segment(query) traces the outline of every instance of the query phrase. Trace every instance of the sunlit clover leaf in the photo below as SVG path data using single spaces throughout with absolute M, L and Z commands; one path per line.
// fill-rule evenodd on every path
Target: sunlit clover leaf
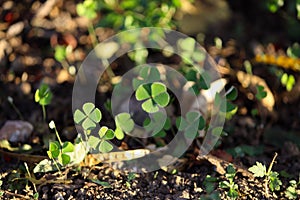
M 167 106 L 170 100 L 170 97 L 168 93 L 167 94 L 167 89 L 165 85 L 161 83 L 157 82 L 151 85 L 151 89 L 152 97 L 156 104 L 157 103 L 160 107 L 164 107 Z
M 157 68 L 149 66 L 146 66 L 142 68 L 139 73 L 139 77 L 138 78 L 134 78 L 133 81 L 132 80 L 134 90 L 135 90 L 141 85 L 145 83 L 150 83 L 161 80 L 160 79 L 160 74 Z
M 40 85 L 39 89 L 36 90 L 35 97 L 35 101 L 39 103 L 39 104 L 44 106 L 50 104 L 51 100 L 52 100 L 52 96 L 53 96 L 51 91 L 50 90 L 49 86 L 43 83 L 43 84 Z
M 100 128 L 99 133 L 100 138 L 102 138 L 106 140 L 110 140 L 114 138 L 115 136 L 115 135 L 114 131 L 105 126 L 104 126 Z
M 89 146 L 93 148 L 93 149 L 97 149 L 97 147 L 99 144 L 101 140 L 99 139 L 101 138 L 96 137 L 91 135 L 90 137 L 89 135 L 88 142 Z
M 72 154 L 70 153 L 74 152 L 74 146 L 70 141 L 69 143 L 68 141 L 63 143 L 60 156 L 58 158 L 59 162 L 63 165 L 66 165 L 70 163 L 71 159 L 70 155 L 67 154 Z
M 50 142 L 49 147 L 49 151 L 47 151 L 47 155 L 48 153 L 49 158 L 58 158 L 58 157 L 60 153 L 60 145 L 58 141 L 52 141 L 54 142 Z
M 75 123 L 79 124 L 83 125 L 82 126 L 85 130 L 89 130 L 94 128 L 96 127 L 96 123 L 99 123 L 102 117 L 101 111 L 97 108 L 94 107 L 96 106 L 92 103 L 85 103 L 83 106 L 83 112 L 78 109 L 75 111 L 74 115 L 74 119 Z
M 116 127 L 115 133 L 116 137 L 116 138 L 120 140 L 124 138 L 124 132 L 128 133 L 132 131 L 134 127 L 134 122 L 131 117 L 129 113 L 120 113 L 115 117 Z

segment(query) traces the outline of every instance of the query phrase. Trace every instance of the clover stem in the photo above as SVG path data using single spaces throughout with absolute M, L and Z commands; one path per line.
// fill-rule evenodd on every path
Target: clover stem
M 52 159 L 54 163 L 54 165 L 55 165 L 59 172 L 60 174 L 61 172 L 61 171 L 55 159 L 52 158 Z
M 11 105 L 22 121 L 23 119 L 24 121 L 24 119 L 20 111 L 13 102 L 13 99 L 10 97 L 8 97 L 8 100 Z
M 90 36 L 93 47 L 95 48 L 97 44 L 97 40 L 95 30 L 93 25 L 92 22 L 89 22 L 88 28 L 89 36 Z M 106 68 L 107 73 L 110 78 L 111 79 L 113 79 L 111 78 L 115 76 L 115 75 L 111 68 L 109 67 Z M 109 63 L 105 58 L 105 60 L 101 59 L 102 60 L 102 64 L 105 66 L 110 64 Z
M 45 123 L 46 120 L 46 112 L 45 105 L 42 105 L 43 119 Z
M 56 136 L 57 137 L 60 144 L 62 147 L 63 144 L 61 140 L 57 130 L 55 126 L 54 128 Z
M 96 35 L 92 22 L 89 22 L 88 28 L 89 36 L 90 36 L 93 47 L 96 47 L 97 43 L 96 45 L 97 40 Z

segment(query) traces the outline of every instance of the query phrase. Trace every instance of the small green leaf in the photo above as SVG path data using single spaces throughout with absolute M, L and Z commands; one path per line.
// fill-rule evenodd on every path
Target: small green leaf
M 195 39 L 194 39 L 190 37 L 189 38 L 181 39 L 178 40 L 178 46 L 184 51 L 189 52 L 193 52 L 195 48 L 195 43 L 196 43 Z
M 150 95 L 146 88 L 146 84 L 143 85 L 140 85 L 137 89 L 135 95 L 137 100 L 140 101 L 147 99 L 151 97 L 151 93 Z
M 59 45 L 55 47 L 55 51 L 54 56 L 55 59 L 60 62 L 64 60 L 66 57 L 66 47 L 64 46 Z
M 69 164 L 71 159 L 69 155 L 65 154 L 61 154 L 61 157 L 58 158 L 60 163 L 64 166 L 68 164 Z
M 150 113 L 154 113 L 159 111 L 159 108 L 158 107 L 152 99 L 149 99 L 145 101 L 142 105 L 142 109 L 147 112 Z
M 88 117 L 93 121 L 96 123 L 99 123 L 102 117 L 101 111 L 97 108 L 96 108 L 92 111 L 93 112 L 89 114 Z
M 90 146 L 94 149 L 96 149 L 98 145 L 99 145 L 101 140 L 100 139 L 96 137 L 91 135 L 91 136 L 88 137 L 88 142 L 89 146 Z
M 118 114 L 115 118 L 116 126 L 118 127 L 127 133 L 131 132 L 133 130 L 134 126 L 134 122 L 129 113 L 122 113 Z
M 116 127 L 115 131 L 115 135 L 118 140 L 122 140 L 124 137 L 124 133 L 120 127 Z
M 83 108 L 84 113 L 87 115 L 89 115 L 95 107 L 96 106 L 92 103 L 88 102 L 89 103 L 85 103 L 82 108 Z
M 62 148 L 62 153 L 73 152 L 74 150 L 74 146 L 71 142 L 67 141 L 68 142 L 64 142 Z
M 103 153 L 107 153 L 111 151 L 113 148 L 113 146 L 108 142 L 104 140 L 102 142 L 101 140 L 99 147 L 99 151 Z
M 102 138 L 105 136 L 105 135 L 108 129 L 108 127 L 104 126 L 100 128 L 98 133 L 101 139 Z
M 39 103 L 39 104 L 44 106 L 50 104 L 50 103 L 52 99 L 52 94 L 50 90 L 49 86 L 43 83 L 42 83 L 39 88 L 39 89 L 36 90 L 35 97 L 35 101 Z
M 264 177 L 266 174 L 266 166 L 259 162 L 256 162 L 256 165 L 254 165 L 248 169 L 250 170 L 248 171 L 252 172 L 255 177 Z
M 86 115 L 78 109 L 77 109 L 74 114 L 74 120 L 76 124 L 78 124 L 83 121 L 86 117 Z
M 95 128 L 96 126 L 96 125 L 91 119 L 87 118 L 82 122 L 82 126 L 84 130 L 90 130 Z
M 113 130 L 109 129 L 106 131 L 106 133 L 104 137 L 105 140 L 110 140 L 114 138 L 115 136 L 115 134 Z
M 49 146 L 49 150 L 53 158 L 57 158 L 59 156 L 60 152 L 60 146 L 59 142 L 55 141 L 51 142 L 50 142 Z
M 110 188 L 111 187 L 109 183 L 107 182 L 101 181 L 97 179 L 90 179 L 91 181 L 106 188 Z
M 271 190 L 272 191 L 276 191 L 274 190 L 279 191 L 280 189 L 280 185 L 281 187 L 282 183 L 280 179 L 278 177 L 279 174 L 276 172 L 271 172 L 269 176 L 270 179 L 269 186 Z
M 267 94 L 264 90 L 264 86 L 258 85 L 256 87 L 257 91 L 256 95 L 255 95 L 258 100 L 261 100 L 267 96 Z

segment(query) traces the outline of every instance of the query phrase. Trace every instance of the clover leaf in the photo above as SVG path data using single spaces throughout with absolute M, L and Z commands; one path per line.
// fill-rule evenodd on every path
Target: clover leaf
M 47 151 L 49 158 L 54 159 L 58 159 L 59 163 L 63 165 L 64 166 L 70 163 L 71 159 L 70 155 L 67 154 L 74 152 L 74 146 L 71 142 L 67 142 L 69 141 L 63 143 L 62 146 L 56 141 L 53 142 L 50 142 L 49 147 L 49 151 Z
M 79 16 L 83 16 L 89 19 L 94 19 L 97 15 L 96 11 L 97 7 L 97 1 L 91 0 L 86 0 L 82 3 L 77 4 L 76 10 Z
M 205 89 L 205 90 L 209 88 L 210 83 L 211 79 L 208 73 L 204 72 L 201 74 L 195 70 L 194 69 L 190 69 L 185 76 L 188 81 L 190 81 L 194 82 L 194 84 L 190 89 L 197 95 L 199 94 L 201 89 Z
M 261 100 L 267 96 L 267 94 L 265 90 L 264 91 L 264 86 L 258 85 L 256 87 L 257 92 L 255 96 L 258 100 Z
M 176 125 L 179 131 L 184 131 L 185 136 L 190 139 L 194 139 L 195 138 L 197 133 L 198 133 L 198 130 L 203 130 L 205 127 L 205 121 L 204 119 L 199 112 L 193 111 L 191 111 L 186 114 L 186 118 L 180 117 L 179 116 L 176 120 Z
M 195 51 L 195 46 L 196 42 L 195 39 L 188 37 L 190 38 L 180 39 L 179 38 L 177 45 L 178 47 L 181 51 L 181 56 L 184 58 L 183 61 L 184 62 L 188 64 L 190 64 L 194 62 L 192 61 L 200 62 L 204 60 L 205 59 L 205 55 L 203 52 Z
M 132 82 L 134 90 L 135 90 L 141 85 L 146 83 L 150 83 L 155 82 L 160 80 L 160 73 L 157 68 L 153 67 L 146 65 L 148 66 L 144 66 L 139 72 L 139 76 L 138 78 L 134 78 Z
M 152 132 L 151 136 L 152 135 L 155 137 L 164 137 L 166 136 L 166 132 L 165 131 L 170 129 L 171 127 L 171 123 L 170 119 L 165 117 L 165 115 L 161 112 L 157 112 L 152 115 L 153 116 L 152 119 L 148 118 L 144 121 L 144 127 L 147 132 Z
M 51 100 L 52 100 L 52 96 L 53 96 L 48 85 L 43 83 L 43 84 L 40 85 L 39 89 L 36 90 L 35 97 L 35 101 L 39 103 L 42 107 L 43 106 L 50 104 Z
M 99 123 L 102 117 L 101 111 L 97 108 L 94 107 L 96 106 L 92 103 L 88 102 L 83 105 L 83 113 L 81 110 L 77 109 L 74 114 L 74 119 L 75 123 L 80 124 L 81 124 L 84 130 L 90 130 L 95 128 L 96 127 L 96 123 Z
M 143 110 L 149 113 L 154 113 L 158 111 L 159 107 L 163 107 L 167 106 L 170 100 L 170 97 L 167 91 L 167 90 L 166 86 L 162 83 L 158 82 L 155 82 L 151 84 L 144 84 L 139 86 L 136 91 L 136 100 L 141 101 L 145 100 L 142 105 Z
M 134 122 L 131 117 L 129 113 L 120 113 L 115 117 L 116 127 L 115 133 L 116 137 L 116 138 L 120 140 L 124 138 L 124 132 L 128 133 L 132 131 L 134 127 Z

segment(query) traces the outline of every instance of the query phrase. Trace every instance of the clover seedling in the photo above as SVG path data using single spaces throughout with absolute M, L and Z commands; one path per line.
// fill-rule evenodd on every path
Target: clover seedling
M 218 181 L 218 178 L 214 177 L 210 176 L 212 175 L 207 175 L 203 183 L 204 186 L 207 194 L 203 195 L 201 195 L 200 199 L 203 200 L 220 200 L 220 196 L 219 192 L 215 191 L 213 190 L 215 190 L 215 186 Z
M 286 190 L 285 192 L 285 196 L 289 199 L 297 199 L 298 195 L 300 195 L 299 191 L 298 193 L 297 190 L 297 188 L 300 184 L 300 178 L 298 182 L 295 180 L 293 180 L 289 181 L 290 185 L 289 186 Z
M 227 195 L 232 199 L 237 199 L 239 195 L 238 190 L 238 185 L 234 183 L 234 178 L 236 174 L 236 171 L 232 165 L 231 164 L 227 166 L 226 171 L 225 178 L 226 176 L 227 180 L 221 181 L 219 184 L 220 187 L 226 189 L 228 189 Z
M 277 156 L 277 153 L 275 153 L 275 155 L 268 169 L 269 170 L 266 170 L 266 166 L 259 162 L 256 162 L 256 164 L 249 168 L 249 171 L 252 172 L 255 177 L 260 177 L 264 178 L 265 188 L 267 196 L 269 195 L 268 188 L 270 188 L 272 192 L 276 190 L 276 191 L 280 190 L 280 185 L 281 187 L 282 183 L 278 176 L 280 174 L 277 172 L 273 172 L 272 169 L 274 163 Z
M 42 107 L 43 115 L 44 122 L 46 119 L 46 111 L 45 106 L 51 103 L 52 97 L 53 96 L 51 91 L 50 90 L 49 86 L 46 84 L 42 83 L 39 88 L 39 89 L 36 90 L 35 95 L 35 101 L 39 103 Z
M 49 150 L 47 152 L 49 158 L 54 160 L 57 159 L 60 164 L 64 166 L 70 163 L 71 159 L 71 156 L 68 154 L 71 153 L 74 151 L 74 145 L 70 142 L 68 141 L 63 143 L 60 138 L 58 133 L 54 122 L 52 120 L 49 124 L 49 126 L 50 128 L 55 130 L 56 135 L 59 141 L 50 142 L 49 146 Z M 58 166 L 57 169 L 59 169 Z
M 170 100 L 170 97 L 167 91 L 167 90 L 166 86 L 162 83 L 158 82 L 155 82 L 151 84 L 143 84 L 138 87 L 136 91 L 136 99 L 139 101 L 143 101 L 142 106 L 143 110 L 149 113 L 154 113 L 158 111 L 160 106 L 162 108 L 167 106 Z
M 127 178 L 126 185 L 127 187 L 131 187 L 131 182 L 136 178 L 136 174 L 132 172 L 129 172 Z

